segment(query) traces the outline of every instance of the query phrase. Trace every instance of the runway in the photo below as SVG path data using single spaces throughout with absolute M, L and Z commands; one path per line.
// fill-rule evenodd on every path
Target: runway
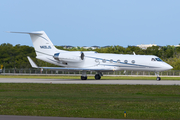
M 62 117 L 47 117 L 33 116 L 22 116 L 8 115 L 0 115 L 0 120 L 124 120 L 122 119 L 109 119 L 105 118 L 107 119 L 99 118 L 76 118 Z M 128 120 L 130 119 L 125 119 Z
M 16 78 L 0 78 L 0 83 L 39 83 L 60 84 L 104 84 L 108 85 L 106 84 L 113 85 L 180 85 L 180 81 L 172 80 L 163 80 L 159 81 L 153 80 L 85 80 L 69 79 L 32 79 Z

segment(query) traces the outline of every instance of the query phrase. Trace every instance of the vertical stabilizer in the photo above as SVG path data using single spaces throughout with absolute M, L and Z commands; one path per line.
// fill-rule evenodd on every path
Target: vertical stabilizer
M 57 50 L 49 38 L 44 31 L 38 31 L 40 32 L 29 33 L 32 41 L 33 43 L 34 48 L 37 55 L 37 56 L 46 55 L 51 55 L 51 56 L 55 54 L 53 53 L 57 53 L 55 52 L 60 50 Z

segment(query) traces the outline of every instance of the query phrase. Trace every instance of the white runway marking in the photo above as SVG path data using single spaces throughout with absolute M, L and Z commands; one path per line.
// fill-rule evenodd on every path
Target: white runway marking
M 126 85 L 124 84 L 131 85 L 180 85 L 180 81 L 170 80 L 163 80 L 159 81 L 153 80 L 84 80 L 62 79 L 32 79 L 16 78 L 0 78 L 0 83 L 44 83 L 61 84 L 111 84 Z

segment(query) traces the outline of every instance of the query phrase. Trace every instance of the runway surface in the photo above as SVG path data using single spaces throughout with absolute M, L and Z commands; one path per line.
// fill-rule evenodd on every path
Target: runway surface
M 60 84 L 113 84 L 126 85 L 124 84 L 131 85 L 180 85 L 180 81 L 172 80 L 163 80 L 159 81 L 153 80 L 79 80 L 75 79 L 77 80 L 69 79 L 32 79 L 16 78 L 0 78 L 0 83 L 43 83 Z
M 122 119 L 110 119 L 96 118 L 75 118 L 61 117 L 47 117 L 33 116 L 21 116 L 7 115 L 0 115 L 0 120 L 124 120 Z M 128 120 L 127 118 L 126 120 Z

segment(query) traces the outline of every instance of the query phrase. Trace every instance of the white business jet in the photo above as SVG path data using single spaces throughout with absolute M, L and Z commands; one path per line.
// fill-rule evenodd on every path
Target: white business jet
M 103 76 L 102 72 L 108 72 L 119 71 L 124 70 L 124 71 L 128 70 L 137 71 L 151 71 L 155 72 L 158 81 L 162 79 L 159 76 L 159 72 L 169 70 L 173 68 L 173 67 L 166 63 L 156 56 L 152 55 L 136 55 L 134 52 L 134 55 L 120 54 L 99 53 L 92 51 L 70 51 L 60 50 L 55 47 L 44 31 L 39 31 L 35 32 L 10 32 L 13 33 L 18 33 L 29 34 L 32 40 L 36 54 L 36 58 L 46 62 L 47 62 L 60 66 L 64 66 L 62 67 L 38 67 L 32 60 L 29 56 L 27 57 L 32 67 L 35 68 L 47 69 L 63 71 L 82 71 L 82 72 L 81 80 L 86 80 L 87 76 L 86 72 L 89 71 L 94 71 L 98 73 L 95 75 L 95 79 L 97 80 L 101 79 L 101 76 Z

